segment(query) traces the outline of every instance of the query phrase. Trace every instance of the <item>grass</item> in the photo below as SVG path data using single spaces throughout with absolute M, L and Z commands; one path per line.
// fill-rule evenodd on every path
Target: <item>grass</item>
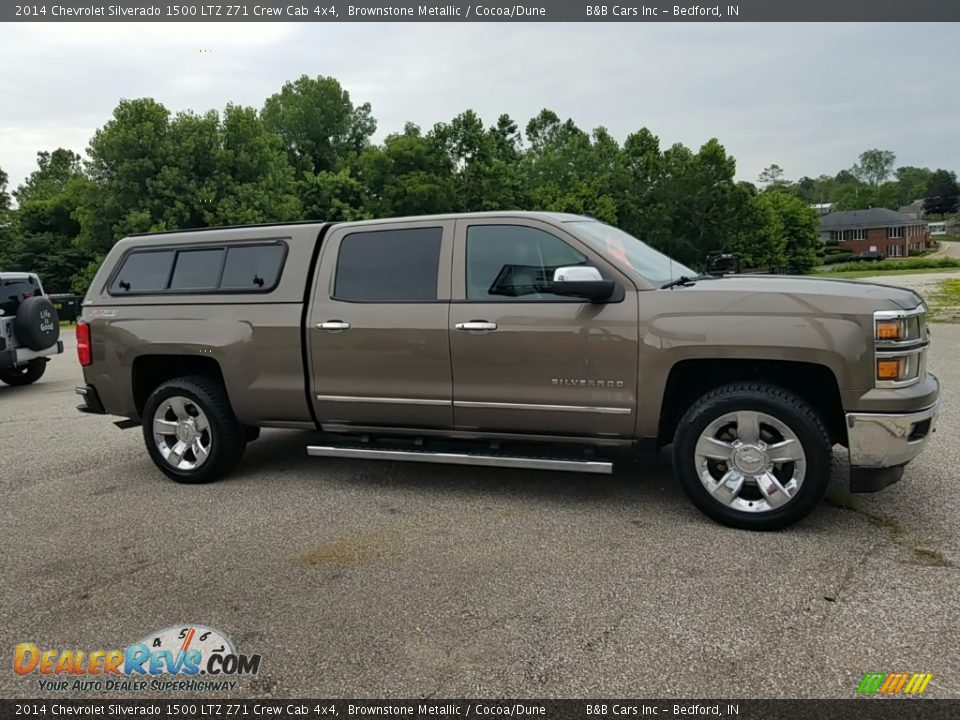
M 960 323 L 960 278 L 953 278 L 940 281 L 936 290 L 924 294 L 930 308 L 929 319 L 934 322 L 945 322 Z
M 930 269 L 941 270 L 960 269 L 960 260 L 953 258 L 914 257 L 897 260 L 890 259 L 879 261 L 842 263 L 830 266 L 821 266 L 815 270 L 818 274 L 833 275 L 838 273 L 857 272 L 863 272 L 867 275 L 876 275 L 889 272 L 899 274 L 911 270 Z
M 857 279 L 869 277 L 875 277 L 879 275 L 889 276 L 912 275 L 936 273 L 949 272 L 952 268 L 916 268 L 897 271 L 878 272 L 874 270 L 865 270 L 830 272 L 817 272 L 815 274 L 821 277 L 843 279 Z M 959 266 L 956 270 L 960 271 Z

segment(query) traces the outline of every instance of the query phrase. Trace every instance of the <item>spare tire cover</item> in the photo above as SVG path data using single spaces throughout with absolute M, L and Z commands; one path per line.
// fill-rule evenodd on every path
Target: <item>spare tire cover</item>
M 35 351 L 41 351 L 55 344 L 59 337 L 59 319 L 55 306 L 44 296 L 35 296 L 24 299 L 19 305 L 14 322 L 14 330 L 19 344 Z

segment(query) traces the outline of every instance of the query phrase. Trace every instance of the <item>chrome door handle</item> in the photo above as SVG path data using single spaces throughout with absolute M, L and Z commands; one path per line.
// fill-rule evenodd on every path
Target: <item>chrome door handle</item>
M 458 330 L 475 332 L 492 331 L 497 329 L 497 324 L 493 322 L 481 321 L 472 321 L 466 322 L 456 323 L 454 327 Z
M 350 329 L 351 326 L 349 322 L 333 320 L 334 321 L 328 321 L 317 323 L 316 326 L 318 329 L 340 331 Z

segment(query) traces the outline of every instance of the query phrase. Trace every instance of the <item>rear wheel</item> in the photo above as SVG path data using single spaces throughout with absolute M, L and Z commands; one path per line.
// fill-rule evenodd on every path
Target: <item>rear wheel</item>
M 192 484 L 209 482 L 220 478 L 233 467 L 242 455 L 246 444 L 243 428 L 234 415 L 223 387 L 219 382 L 203 376 L 191 376 L 171 380 L 159 386 L 147 399 L 143 413 L 143 435 L 149 454 L 159 469 L 175 481 Z
M 28 362 L 27 364 L 14 368 L 10 368 L 0 371 L 0 381 L 12 386 L 21 386 L 30 384 L 38 380 L 45 373 L 47 362 L 45 358 L 39 358 Z
M 824 496 L 829 481 L 831 460 L 831 444 L 823 422 L 809 405 L 795 395 L 775 386 L 762 383 L 733 383 L 707 393 L 690 408 L 679 423 L 674 442 L 674 466 L 686 492 L 701 511 L 723 524 L 745 529 L 774 530 L 789 526 L 808 515 Z

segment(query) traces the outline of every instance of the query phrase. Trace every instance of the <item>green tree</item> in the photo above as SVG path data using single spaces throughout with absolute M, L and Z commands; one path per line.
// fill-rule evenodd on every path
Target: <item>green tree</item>
M 79 295 L 85 296 L 92 282 L 104 259 L 104 256 L 99 255 L 82 267 L 71 277 L 69 292 Z
M 895 153 L 888 150 L 871 149 L 863 152 L 859 157 L 859 161 L 852 169 L 852 173 L 862 182 L 875 186 L 880 186 L 892 173 L 896 158 Z
M 445 149 L 452 164 L 456 209 L 462 211 L 479 211 L 515 208 L 522 206 L 522 181 L 519 170 L 518 129 L 508 115 L 501 115 L 495 126 L 485 130 L 483 123 L 472 109 L 458 115 L 448 124 L 441 123 L 434 126 L 430 133 Z
M 118 239 L 126 234 L 164 228 L 154 211 L 157 206 L 151 184 L 169 162 L 171 156 L 169 111 L 159 103 L 148 98 L 133 100 L 122 100 L 114 111 L 112 119 L 95 132 L 87 151 L 90 160 L 87 169 L 91 182 L 81 189 L 81 199 L 77 213 L 80 224 L 80 242 L 86 250 L 96 253 L 106 252 Z
M 772 198 L 775 193 L 769 192 L 758 193 L 755 187 L 746 183 L 739 183 L 734 195 L 735 209 L 738 221 L 730 228 L 723 250 L 740 254 L 743 268 L 778 268 L 787 266 L 786 251 L 786 241 L 783 222 Z
M 323 171 L 316 174 L 310 171 L 306 172 L 299 184 L 299 195 L 303 205 L 303 216 L 308 219 L 332 221 L 352 221 L 372 218 L 371 201 L 366 185 L 353 175 L 347 167 L 337 172 Z
M 696 153 L 677 143 L 663 153 L 662 175 L 655 192 L 662 210 L 671 223 L 667 244 L 657 244 L 661 249 L 688 264 L 699 267 L 708 252 L 726 248 L 740 235 L 739 228 L 742 218 L 743 199 L 742 192 L 734 181 L 735 162 L 716 139 L 711 139 Z
M 365 149 L 377 127 L 368 102 L 355 107 L 348 93 L 335 78 L 320 76 L 314 78 L 304 75 L 295 81 L 285 83 L 280 92 L 269 97 L 264 104 L 262 115 L 268 129 L 279 136 L 290 157 L 291 163 L 299 173 L 337 172 L 350 157 Z
M 924 209 L 927 213 L 942 215 L 957 212 L 958 208 L 958 198 L 960 198 L 960 185 L 958 185 L 956 173 L 941 169 L 937 169 L 929 179 L 925 194 Z
M 671 222 L 666 199 L 660 191 L 665 172 L 665 164 L 658 137 L 644 128 L 627 136 L 621 152 L 620 161 L 623 183 L 616 196 L 620 225 L 626 231 L 644 240 L 655 247 L 666 249 L 672 235 Z
M 385 217 L 450 212 L 455 208 L 454 168 L 443 139 L 431 133 L 424 135 L 419 127 L 408 122 L 402 133 L 388 135 L 382 147 L 369 147 L 359 157 L 357 163 L 357 176 L 369 189 L 370 209 L 374 215 Z
M 535 209 L 586 214 L 611 223 L 618 223 L 617 195 L 621 194 L 627 175 L 621 159 L 621 148 L 604 127 L 599 127 L 589 134 L 578 128 L 571 119 L 561 123 L 556 114 L 549 110 L 543 110 L 527 124 L 526 133 L 531 146 L 523 155 L 521 165 L 530 208 Z
M 620 226 L 688 264 L 700 265 L 708 251 L 719 249 L 740 251 L 748 265 L 807 268 L 816 252 L 816 217 L 806 211 L 813 202 L 837 202 L 839 207 L 894 206 L 918 189 L 926 169 L 900 168 L 890 182 L 893 154 L 875 149 L 862 154 L 854 170 L 789 183 L 775 164 L 761 174 L 762 193 L 749 183 L 735 183 L 735 161 L 715 138 L 695 152 L 680 144 L 661 150 L 659 139 L 644 128 L 628 136 L 622 147 L 603 126 L 587 132 L 547 108 L 528 121 L 522 133 L 511 117 L 502 114 L 490 127 L 471 109 L 425 131 L 410 123 L 375 146 L 370 140 L 376 126 L 368 104 L 357 105 L 334 78 L 302 76 L 265 100 L 262 111 L 229 105 L 222 111 L 172 113 L 151 98 L 122 101 L 89 143 L 87 164 L 65 149 L 39 155 L 38 169 L 17 192 L 18 210 L 12 211 L 4 191 L 0 193 L 0 254 L 20 262 L 45 263 L 59 279 L 72 264 L 75 287 L 86 288 L 100 258 L 120 236 L 133 232 L 299 219 L 345 220 L 454 211 L 539 209 L 586 214 Z M 75 236 L 83 255 L 72 257 Z
M 907 205 L 918 199 L 924 198 L 933 172 L 927 168 L 920 168 L 909 166 L 904 166 L 896 169 L 895 176 L 897 187 L 897 193 L 899 205 Z
M 75 216 L 80 220 L 80 244 L 92 254 L 104 254 L 118 238 L 133 232 L 164 231 L 190 227 L 292 220 L 302 216 L 296 181 L 279 136 L 269 130 L 255 109 L 228 105 L 221 116 L 213 110 L 200 116 L 188 111 L 171 118 L 165 107 L 148 98 L 121 101 L 109 122 L 96 132 L 89 146 L 88 182 L 78 187 L 79 206 Z
M 301 203 L 297 195 L 297 186 L 293 169 L 282 152 L 280 138 L 268 130 L 254 108 L 228 105 L 224 112 L 221 131 L 221 142 L 216 157 L 217 179 L 217 197 L 213 202 L 209 217 L 210 224 L 226 225 L 296 220 L 301 217 Z
M 80 228 L 75 216 L 80 200 L 80 189 L 86 180 L 82 172 L 79 155 L 67 149 L 59 148 L 51 152 L 38 152 L 37 157 L 38 167 L 14 193 L 18 206 L 12 223 L 15 230 L 6 252 L 6 266 L 11 269 L 35 272 L 41 277 L 47 292 L 59 293 L 70 291 L 72 276 L 90 260 L 90 255 L 75 242 Z
M 217 112 L 212 110 L 200 115 L 190 112 L 181 112 L 171 119 L 166 130 L 166 141 L 154 175 L 147 180 L 143 208 L 149 211 L 149 229 L 154 231 L 205 227 L 216 223 L 217 205 L 223 198 L 226 173 L 220 167 L 220 154 L 223 141 L 220 117 Z
M 11 199 L 7 189 L 9 178 L 8 174 L 0 167 L 0 213 L 9 211 L 11 203 Z
M 7 191 L 8 177 L 7 173 L 0 167 L 0 271 L 8 269 L 9 263 L 9 253 L 14 240 L 14 230 L 12 224 L 12 219 L 10 210 L 11 200 L 10 196 Z
M 52 233 L 40 234 L 16 238 L 8 251 L 7 263 L 4 269 L 36 272 L 41 279 L 45 291 L 49 293 L 61 293 L 70 292 L 74 275 L 90 261 L 90 255 L 69 239 Z
M 808 273 L 818 264 L 817 251 L 821 248 L 818 235 L 819 219 L 815 211 L 798 198 L 787 193 L 772 190 L 764 193 L 767 199 L 778 218 L 781 226 L 784 246 L 784 254 L 788 270 L 793 273 Z
M 772 164 L 763 170 L 758 177 L 758 182 L 766 187 L 775 187 L 788 184 L 788 182 L 784 177 L 784 171 L 778 164 Z
M 77 185 L 85 180 L 82 170 L 80 156 L 70 150 L 59 148 L 51 152 L 37 152 L 37 168 L 14 193 L 18 203 L 17 217 L 22 231 L 28 235 L 46 233 L 72 238 L 78 235 L 81 227 L 74 216 L 79 200 Z

